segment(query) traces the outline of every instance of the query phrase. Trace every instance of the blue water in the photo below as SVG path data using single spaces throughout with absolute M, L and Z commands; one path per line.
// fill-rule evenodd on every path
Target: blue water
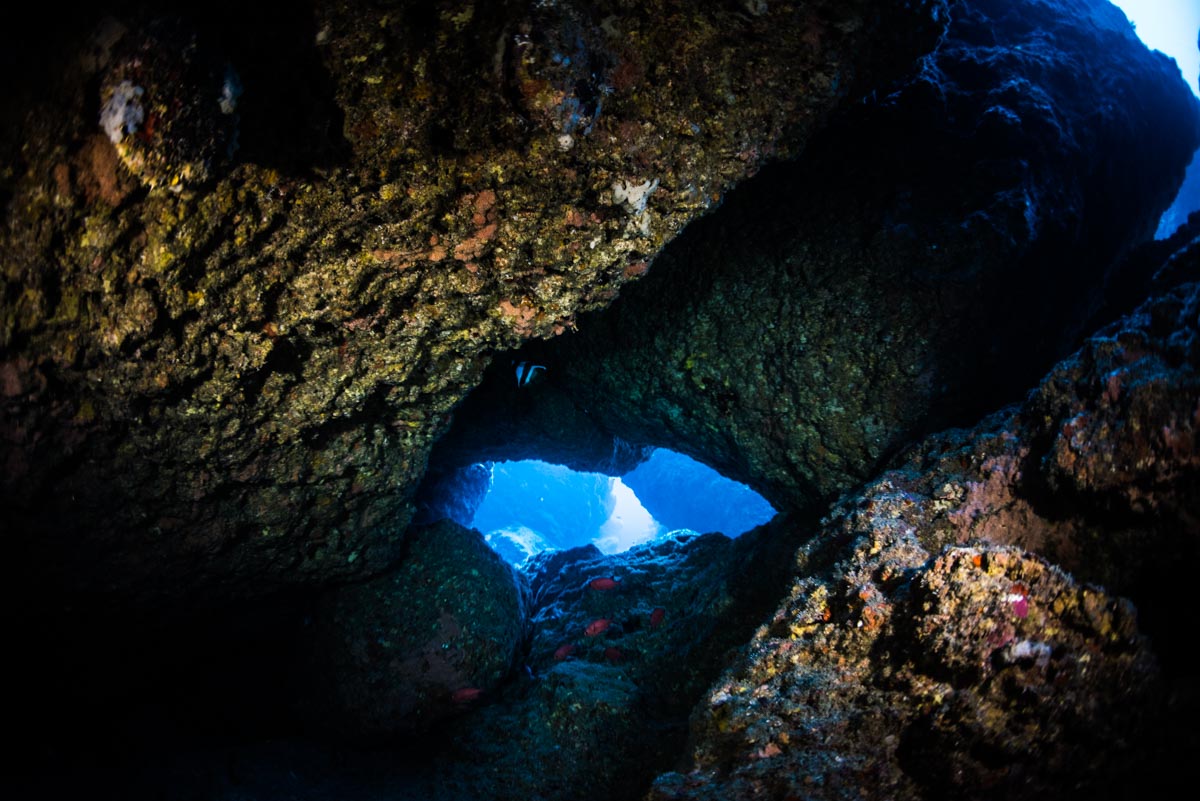
M 1200 95 L 1200 50 L 1197 46 L 1197 39 L 1200 32 L 1200 3 L 1195 0 L 1112 0 L 1113 4 L 1122 10 L 1133 25 L 1138 36 L 1148 47 L 1162 52 L 1175 60 L 1183 76 L 1196 94 Z
M 485 534 L 492 547 L 514 564 L 546 548 L 564 549 L 592 543 L 605 553 L 617 553 L 675 530 L 718 531 L 734 537 L 771 519 L 776 511 L 754 491 L 681 454 L 659 448 L 645 463 L 621 478 L 573 471 L 566 467 L 533 460 L 492 464 L 491 488 L 475 512 L 471 525 Z
M 1200 94 L 1200 51 L 1197 40 L 1200 33 L 1200 0 L 1113 0 L 1113 4 L 1121 9 L 1134 26 L 1136 33 L 1148 47 L 1162 52 L 1176 61 L 1184 78 L 1195 93 Z M 1157 239 L 1166 238 L 1185 222 L 1190 212 L 1200 209 L 1200 156 L 1193 160 L 1184 183 L 1171 207 L 1163 215 L 1156 234 Z

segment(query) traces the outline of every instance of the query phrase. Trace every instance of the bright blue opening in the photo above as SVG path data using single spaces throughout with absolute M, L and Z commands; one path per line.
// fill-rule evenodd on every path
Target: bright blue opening
M 760 495 L 687 456 L 658 448 L 648 460 L 622 478 L 573 471 L 566 467 L 533 460 L 493 463 L 490 489 L 477 509 L 471 525 L 485 534 L 490 545 L 509 561 L 519 563 L 531 555 L 550 548 L 563 549 L 593 543 L 605 553 L 617 553 L 680 529 L 702 532 L 718 531 L 734 537 L 770 520 L 776 512 Z
M 1200 4 L 1195 0 L 1112 0 L 1113 4 L 1122 10 L 1133 25 L 1138 36 L 1148 47 L 1162 52 L 1175 60 L 1194 92 L 1200 95 L 1200 51 L 1197 46 L 1197 38 L 1200 33 Z
M 1200 0 L 1113 0 L 1113 4 L 1119 7 L 1134 25 L 1137 34 L 1148 47 L 1160 51 L 1174 59 L 1194 92 L 1200 95 L 1200 52 L 1197 45 L 1197 37 L 1200 32 Z M 1155 238 L 1167 238 L 1186 221 L 1188 214 L 1200 207 L 1200 156 L 1192 160 L 1183 184 L 1173 204 L 1162 216 Z

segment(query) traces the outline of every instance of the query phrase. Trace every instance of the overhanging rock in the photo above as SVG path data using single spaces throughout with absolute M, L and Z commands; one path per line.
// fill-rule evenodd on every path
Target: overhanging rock
M 189 20 L 168 26 L 133 16 L 35 31 L 56 41 L 22 50 L 55 62 L 56 77 L 4 132 L 0 152 L 13 155 L 0 189 L 11 201 L 2 234 L 0 459 L 8 557 L 27 580 L 62 595 L 140 604 L 202 592 L 207 602 L 371 574 L 395 560 L 428 452 L 454 405 L 476 384 L 492 350 L 569 330 L 579 312 L 607 305 L 621 285 L 644 272 L 662 245 L 768 159 L 797 152 L 838 101 L 893 79 L 933 46 L 945 20 L 944 2 L 876 3 L 827 0 L 807 3 L 424 3 L 316 2 L 303 23 L 255 10 L 237 24 L 199 4 Z M 240 115 L 236 153 L 225 112 Z M 278 64 L 296 64 L 303 82 Z

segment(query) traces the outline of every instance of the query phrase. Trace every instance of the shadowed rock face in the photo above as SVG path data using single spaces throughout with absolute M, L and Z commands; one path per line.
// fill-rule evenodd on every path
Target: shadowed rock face
M 8 204 L 0 298 L 2 497 L 11 558 L 31 580 L 94 600 L 147 606 L 166 597 L 214 601 L 371 574 L 395 560 L 430 446 L 458 401 L 477 383 L 491 351 L 565 331 L 580 312 L 605 306 L 679 230 L 770 157 L 796 152 L 838 99 L 893 78 L 933 45 L 945 14 L 941 1 L 888 5 L 840 0 L 799 5 L 718 3 L 311 3 L 276 26 L 272 13 L 231 4 L 185 8 L 183 21 L 161 24 L 131 5 L 45 33 L 52 46 L 13 46 L 54 61 L 56 76 L 9 116 L 0 150 L 13 158 L 1 177 Z M 216 65 L 229 62 L 245 91 L 237 103 L 241 157 L 229 155 L 228 99 Z
M 357 736 L 385 733 L 410 733 L 429 729 L 436 722 L 470 707 L 495 689 L 514 667 L 524 639 L 527 610 L 526 588 L 510 566 L 489 547 L 478 533 L 445 520 L 430 527 L 414 527 L 405 539 L 405 556 L 399 567 L 367 582 L 331 591 L 314 612 L 304 670 L 312 677 L 299 696 L 313 728 L 324 733 Z
M 520 392 L 498 371 L 465 403 L 434 461 L 458 464 L 506 450 L 587 461 L 598 432 L 689 453 L 756 489 L 780 509 L 821 503 L 870 476 L 913 437 L 952 424 L 966 424 L 1018 396 L 1085 332 L 1115 258 L 1150 234 L 1200 139 L 1198 104 L 1169 62 L 1141 46 L 1120 13 L 1105 4 L 972 2 L 956 4 L 947 36 L 913 82 L 842 113 L 796 163 L 776 166 L 732 192 L 719 214 L 700 221 L 667 248 L 646 280 L 627 288 L 609 311 L 582 319 L 578 334 L 529 345 L 515 357 L 547 365 L 547 381 Z
M 521 670 L 499 691 L 480 698 L 469 710 L 413 746 L 424 754 L 420 767 L 407 773 L 411 784 L 405 797 L 460 801 L 476 798 L 518 801 L 523 799 L 638 798 L 655 775 L 673 765 L 685 739 L 688 714 L 696 698 L 719 673 L 728 649 L 743 643 L 785 587 L 787 559 L 806 527 L 782 517 L 733 541 L 719 534 L 685 533 L 614 555 L 602 555 L 593 545 L 537 556 L 525 570 L 531 593 L 529 636 Z
M 1173 781 L 1195 743 L 1194 663 L 1179 651 L 1192 623 L 1188 584 L 1179 574 L 1200 556 L 1195 522 L 1200 514 L 1200 285 L 1192 282 L 1151 300 L 1132 315 L 1105 329 L 1053 369 L 1022 406 L 999 412 L 973 429 L 944 432 L 922 443 L 863 490 L 844 496 L 796 556 L 793 590 L 698 709 L 693 720 L 693 772 L 659 777 L 652 799 L 783 797 L 790 793 L 807 798 L 1010 798 L 1025 794 L 1088 798 L 1130 796 Z M 1195 248 L 1180 254 L 1196 268 Z

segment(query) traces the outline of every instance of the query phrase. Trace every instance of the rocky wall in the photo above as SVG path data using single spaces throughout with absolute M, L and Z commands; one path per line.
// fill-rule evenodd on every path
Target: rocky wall
M 21 578 L 6 588 L 41 585 L 60 609 L 210 603 L 365 576 L 395 561 L 430 447 L 496 350 L 570 330 L 580 312 L 607 306 L 620 286 L 642 274 L 663 244 L 769 159 L 797 152 L 838 102 L 895 78 L 935 44 L 946 14 L 941 0 L 880 6 L 870 2 L 754 3 L 352 2 L 264 5 L 188 3 L 168 18 L 141 3 L 117 3 L 54 22 L 53 4 L 41 12 L 46 25 L 6 33 L 29 78 L 3 106 L 5 224 L 0 232 L 0 455 L 7 561 Z
M 1143 47 L 1120 12 L 1103 2 L 974 2 L 956 4 L 946 37 L 915 79 L 843 110 L 797 162 L 775 166 L 731 192 L 718 215 L 699 221 L 667 248 L 645 280 L 627 288 L 609 311 L 581 319 L 578 333 L 528 345 L 512 359 L 545 365 L 545 381 L 521 390 L 498 364 L 461 408 L 434 461 L 459 464 L 505 452 L 586 462 L 608 453 L 591 442 L 604 436 L 686 452 L 762 493 L 777 509 L 819 505 L 872 475 L 913 438 L 949 425 L 969 424 L 1019 395 L 1075 344 L 1100 309 L 1109 274 L 1128 248 L 1150 235 L 1200 140 L 1200 107 L 1171 62 Z
M 1188 582 L 1180 574 L 1200 556 L 1200 464 L 1197 447 L 1200 411 L 1200 286 L 1192 282 L 1160 295 L 1088 340 L 1081 350 L 1055 367 L 1023 404 L 993 415 L 972 429 L 951 430 L 925 440 L 867 486 L 842 498 L 795 557 L 793 590 L 693 715 L 693 748 L 689 771 L 659 777 L 650 798 L 899 798 L 1132 797 L 1174 785 L 1194 745 L 1196 665 L 1184 650 L 1191 624 Z M 1194 246 L 1181 255 L 1195 267 Z

